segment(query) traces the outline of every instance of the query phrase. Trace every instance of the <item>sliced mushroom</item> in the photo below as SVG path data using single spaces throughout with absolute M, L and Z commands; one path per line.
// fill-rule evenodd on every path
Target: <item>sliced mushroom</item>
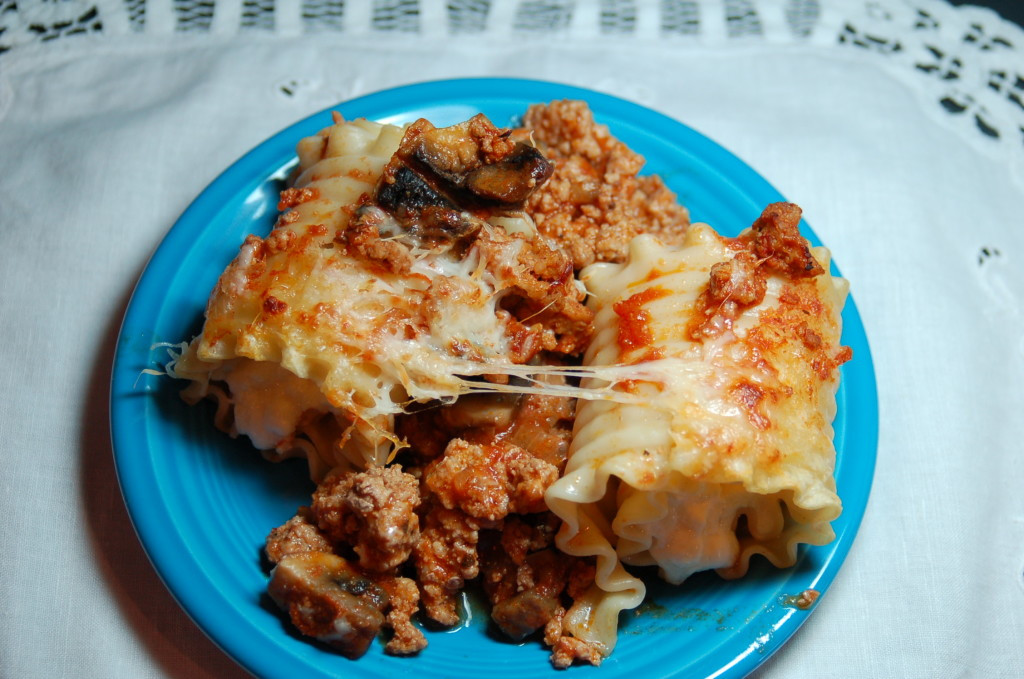
M 417 139 L 411 154 L 414 158 L 428 167 L 436 174 L 456 186 L 462 186 L 466 175 L 482 165 L 483 161 L 480 157 L 480 147 L 478 142 L 471 134 L 470 129 L 473 119 L 453 126 L 425 130 Z M 487 119 L 479 115 L 475 118 L 489 125 Z
M 398 150 L 384 169 L 375 197 L 376 204 L 391 215 L 417 242 L 410 245 L 429 245 L 457 241 L 475 233 L 486 219 L 513 211 L 550 177 L 554 167 L 538 149 L 513 139 L 511 131 L 498 129 L 484 116 L 478 115 L 468 121 L 445 128 L 436 128 L 425 120 L 416 121 L 407 130 Z
M 394 169 L 389 181 L 381 182 L 377 192 L 377 201 L 379 205 L 401 219 L 404 212 L 415 213 L 429 206 L 454 209 L 453 202 L 444 196 L 434 182 L 429 181 L 427 177 L 408 166 L 400 165 Z
M 503 632 L 511 639 L 517 641 L 521 640 L 530 634 L 545 626 L 554 616 L 560 606 L 558 598 L 554 596 L 547 596 L 531 589 L 518 594 L 495 605 L 492 610 L 491 617 Z
M 384 611 L 389 601 L 388 594 L 341 557 L 323 552 L 307 552 L 283 557 L 272 572 L 268 592 L 277 605 L 288 613 L 292 622 L 301 632 L 333 647 L 347 657 L 356 658 L 364 654 L 384 623 Z
M 517 142 L 514 153 L 498 163 L 484 165 L 470 172 L 465 179 L 465 187 L 477 196 L 507 204 L 516 204 L 521 203 L 550 177 L 553 170 L 552 164 L 536 148 Z

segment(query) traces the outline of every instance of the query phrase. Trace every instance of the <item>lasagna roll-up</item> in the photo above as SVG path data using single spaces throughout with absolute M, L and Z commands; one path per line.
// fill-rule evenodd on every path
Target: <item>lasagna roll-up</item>
M 389 430 L 389 409 L 366 400 L 356 405 L 353 396 L 380 392 L 376 368 L 358 360 L 370 328 L 367 320 L 381 312 L 398 281 L 376 280 L 365 263 L 348 256 L 334 242 L 335 235 L 348 228 L 361 197 L 372 194 L 383 170 L 402 140 L 403 128 L 364 120 L 342 121 L 339 117 L 334 124 L 297 143 L 298 166 L 293 170 L 291 186 L 282 192 L 278 208 L 282 212 L 268 237 L 248 236 L 236 257 L 224 271 L 208 300 L 203 330 L 168 369 L 173 376 L 193 381 L 183 394 L 190 403 L 209 396 L 217 400 L 217 425 L 234 435 L 243 434 L 270 457 L 305 456 L 315 479 L 337 465 L 361 467 L 384 462 L 390 445 L 380 433 Z M 338 333 L 341 318 L 353 332 Z M 364 417 L 352 416 L 358 406 Z
M 448 128 L 436 128 L 424 119 L 403 128 L 360 119 L 347 122 L 338 117 L 333 125 L 299 143 L 293 185 L 281 193 L 278 221 L 265 238 L 250 234 L 208 298 L 204 328 L 167 370 L 174 376 L 192 381 L 185 398 L 214 397 L 218 402 L 218 427 L 246 436 L 271 457 L 305 456 L 317 482 L 333 467 L 359 470 L 385 464 L 402 443 L 394 432 L 394 416 L 413 402 L 450 401 L 466 392 L 508 389 L 506 374 L 544 350 L 572 354 L 589 336 L 590 318 L 567 257 L 550 247 L 520 208 L 523 201 L 551 172 L 543 155 L 481 116 Z
M 631 366 L 633 378 L 617 383 L 618 400 L 580 400 L 567 469 L 545 496 L 550 507 L 564 522 L 556 542 L 568 554 L 597 556 L 596 583 L 565 617 L 566 632 L 612 649 L 619 611 L 640 604 L 645 586 L 622 565 L 655 566 L 668 582 L 679 583 L 697 571 L 713 569 L 728 579 L 745 574 L 752 554 L 761 554 L 778 567 L 793 565 L 799 543 L 823 545 L 835 538 L 830 524 L 842 511 L 833 476 L 835 453 L 832 438 L 840 364 L 850 357 L 849 349 L 840 346 L 841 312 L 849 285 L 828 273 L 830 255 L 825 248 L 811 248 L 799 234 L 800 209 L 793 204 L 771 204 L 751 227 L 736 238 L 724 238 L 702 223 L 691 226 L 681 248 L 667 248 L 648 235 L 634 238 L 624 264 L 595 264 L 581 272 L 595 316 L 596 334 L 583 359 L 586 366 Z M 593 376 L 581 386 L 595 386 Z

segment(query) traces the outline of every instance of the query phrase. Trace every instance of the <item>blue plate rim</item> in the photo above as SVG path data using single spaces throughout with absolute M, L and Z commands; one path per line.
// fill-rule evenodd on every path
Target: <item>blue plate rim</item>
M 125 334 L 151 321 L 143 300 L 159 294 L 159 285 L 180 263 L 172 257 L 179 245 L 208 226 L 201 218 L 228 195 L 236 195 L 267 179 L 252 169 L 278 170 L 283 146 L 294 150 L 294 144 L 315 121 L 321 126 L 329 125 L 331 111 L 339 111 L 348 118 L 359 117 L 359 111 L 381 111 L 417 107 L 427 100 L 483 100 L 490 98 L 541 101 L 557 99 L 585 99 L 595 109 L 618 112 L 638 124 L 684 132 L 694 141 L 714 151 L 715 166 L 751 185 L 765 203 L 784 199 L 781 193 L 742 160 L 703 134 L 657 111 L 605 93 L 548 81 L 510 78 L 463 78 L 422 82 L 374 92 L 326 108 L 282 129 L 253 148 L 220 174 L 191 203 L 153 252 L 129 301 L 115 353 L 110 396 L 111 435 L 117 475 L 131 521 L 156 572 L 185 611 L 208 637 L 244 668 L 259 675 L 278 676 L 278 666 L 241 631 L 216 624 L 210 596 L 217 593 L 214 584 L 200 592 L 186 584 L 196 573 L 184 572 L 173 563 L 190 549 L 180 534 L 165 531 L 174 524 L 174 517 L 160 511 L 167 508 L 151 503 L 151 493 L 160 483 L 128 451 L 137 443 L 140 424 L 137 405 L 117 394 L 139 376 L 127 354 Z M 852 295 L 844 311 L 844 343 L 855 347 L 855 360 L 843 367 L 843 382 L 857 381 L 861 403 L 853 412 L 858 419 L 845 425 L 856 427 L 859 452 L 871 454 L 857 460 L 859 479 L 856 498 L 844 497 L 843 523 L 814 581 L 824 594 L 836 576 L 853 543 L 865 511 L 875 471 L 878 431 L 877 390 L 869 344 Z M 743 677 L 758 667 L 792 636 L 809 616 L 788 608 L 763 644 L 729 658 L 669 670 L 663 677 L 676 676 L 686 668 L 688 676 Z M 811 229 L 807 235 L 814 244 L 821 244 Z

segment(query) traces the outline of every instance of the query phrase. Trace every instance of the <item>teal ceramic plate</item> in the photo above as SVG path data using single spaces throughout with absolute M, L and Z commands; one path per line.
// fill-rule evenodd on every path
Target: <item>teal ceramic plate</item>
M 304 463 L 267 464 L 244 440 L 232 440 L 214 428 L 210 408 L 185 406 L 172 379 L 142 373 L 167 361 L 159 343 L 187 340 L 199 331 L 207 294 L 247 233 L 268 233 L 276 216 L 276 202 L 297 141 L 330 124 L 330 111 L 324 111 L 289 127 L 256 147 L 217 178 L 192 204 L 165 237 L 139 281 L 124 320 L 117 347 L 111 391 L 113 446 L 123 494 L 140 539 L 162 579 L 196 624 L 243 666 L 260 677 L 374 677 L 410 672 L 423 677 L 462 676 L 555 677 L 539 640 L 517 645 L 498 640 L 482 614 L 452 632 L 428 632 L 429 647 L 413 659 L 386 656 L 379 645 L 354 662 L 297 638 L 264 595 L 267 576 L 260 552 L 267 532 L 290 517 L 311 491 Z M 618 647 L 600 668 L 574 667 L 561 677 L 744 677 L 784 643 L 813 612 L 785 605 L 787 597 L 811 588 L 826 592 L 850 548 L 867 503 L 874 468 L 877 434 L 877 401 L 871 356 L 853 299 L 845 307 L 843 342 L 853 348 L 855 358 L 844 366 L 835 426 L 838 455 L 836 477 L 845 512 L 833 523 L 837 537 L 829 546 L 803 549 L 795 567 L 778 571 L 757 560 L 747 577 L 732 582 L 701 574 L 680 587 L 668 587 L 649 576 L 650 599 L 640 610 L 623 613 Z M 567 98 L 587 100 L 597 120 L 649 161 L 644 171 L 660 174 L 690 210 L 694 221 L 706 221 L 728 236 L 749 225 L 765 205 L 783 198 L 767 181 L 719 145 L 675 120 L 629 102 L 591 91 L 546 82 L 500 79 L 434 81 L 376 93 L 331 107 L 344 115 L 398 123 L 424 117 L 439 125 L 453 124 L 481 111 L 501 126 L 510 124 L 532 103 Z

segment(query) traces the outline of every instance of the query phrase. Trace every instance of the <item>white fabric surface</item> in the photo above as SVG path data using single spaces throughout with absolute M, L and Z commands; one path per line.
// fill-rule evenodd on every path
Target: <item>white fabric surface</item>
M 443 11 L 425 3 L 416 33 L 383 29 L 351 2 L 343 29 L 315 32 L 300 3 L 278 0 L 273 25 L 244 26 L 248 3 L 220 2 L 203 30 L 181 29 L 182 2 L 13 2 L 0 3 L 0 299 L 2 488 L 0 519 L 0 677 L 245 677 L 180 610 L 157 578 L 132 531 L 115 479 L 107 425 L 110 364 L 121 316 L 149 255 L 188 203 L 224 168 L 258 142 L 290 123 L 350 96 L 416 81 L 481 74 L 541 78 L 598 89 L 663 111 L 731 149 L 798 204 L 849 278 L 874 354 L 880 401 L 880 442 L 872 497 L 857 540 L 833 587 L 795 637 L 756 674 L 760 677 L 1024 677 L 1024 430 L 1024 266 L 1024 32 L 981 9 L 955 9 L 937 0 L 648 2 L 601 4 L 637 9 L 631 31 L 604 33 L 597 7 L 581 2 L 554 38 L 522 25 L 519 2 L 494 2 L 484 32 L 448 39 Z M 659 11 L 671 6 L 700 18 L 693 33 L 662 31 Z

